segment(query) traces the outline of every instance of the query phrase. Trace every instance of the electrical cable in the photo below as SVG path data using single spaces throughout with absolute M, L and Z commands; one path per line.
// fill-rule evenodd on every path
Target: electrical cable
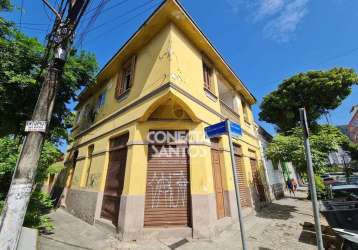
M 114 27 L 103 32 L 102 32 L 93 38 L 88 41 L 88 43 L 92 42 L 103 36 L 104 34 L 108 34 L 108 32 L 114 32 L 112 31 L 116 30 L 126 24 L 132 22 L 130 21 L 134 21 L 134 19 L 140 16 L 141 16 L 150 10 L 154 9 L 159 6 L 158 2 L 155 6 L 151 6 L 148 8 L 126 20 L 120 23 Z

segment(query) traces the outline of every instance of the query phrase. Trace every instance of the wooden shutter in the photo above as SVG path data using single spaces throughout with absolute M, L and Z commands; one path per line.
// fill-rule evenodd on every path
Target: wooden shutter
M 242 208 L 243 207 L 251 207 L 252 205 L 249 187 L 248 187 L 244 169 L 243 156 L 241 147 L 237 145 L 234 145 L 234 152 L 236 164 L 237 174 L 237 178 L 239 182 L 240 199 Z
M 110 145 L 109 165 L 108 167 L 106 181 L 103 198 L 101 214 L 101 217 L 112 221 L 112 222 L 116 227 L 118 224 L 118 218 L 120 206 L 120 202 L 121 196 L 123 190 L 125 174 L 125 170 L 127 154 L 127 149 L 126 144 L 128 140 L 128 134 L 127 134 L 111 140 Z
M 211 155 L 212 161 L 213 177 L 215 193 L 216 200 L 217 214 L 218 219 L 223 218 L 225 215 L 224 197 L 224 193 L 222 183 L 221 162 L 220 155 L 221 157 L 221 152 L 219 149 L 219 140 L 216 138 L 212 138 L 211 141 Z
M 131 88 L 133 86 L 135 74 L 136 62 L 136 57 L 135 55 L 130 59 L 131 67 L 131 76 L 129 88 Z
M 123 92 L 124 92 L 123 89 L 124 85 L 123 87 L 122 72 L 122 70 L 120 70 L 117 75 L 117 81 L 115 93 L 116 98 L 120 97 Z
M 135 72 L 136 62 L 136 56 L 132 56 L 131 58 L 122 65 L 117 75 L 117 81 L 115 93 L 117 99 L 118 98 L 124 93 L 133 85 Z M 125 67 L 129 67 L 130 69 L 130 81 L 129 86 L 125 86 L 124 81 L 125 81 L 123 73 L 123 68 Z
M 183 144 L 177 145 L 172 144 L 168 145 L 148 145 L 148 156 L 147 179 L 145 203 L 144 222 L 144 227 L 171 226 L 190 226 L 190 193 L 189 170 L 189 166 L 188 145 Z M 179 154 L 172 153 L 175 149 Z

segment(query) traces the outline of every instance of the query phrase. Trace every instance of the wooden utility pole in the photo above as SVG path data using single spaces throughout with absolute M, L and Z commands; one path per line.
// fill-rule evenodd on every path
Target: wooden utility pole
M 34 184 L 34 180 L 47 128 L 50 122 L 55 101 L 59 80 L 62 74 L 67 55 L 72 45 L 74 31 L 90 0 L 72 0 L 62 1 L 62 5 L 57 12 L 46 0 L 42 1 L 56 14 L 56 20 L 52 31 L 49 36 L 48 46 L 47 44 L 49 58 L 46 72 L 42 86 L 32 117 L 32 121 L 29 122 L 28 133 L 23 143 L 11 184 L 0 219 L 0 249 L 15 250 L 19 239 L 24 219 Z M 68 14 L 64 18 L 64 12 Z

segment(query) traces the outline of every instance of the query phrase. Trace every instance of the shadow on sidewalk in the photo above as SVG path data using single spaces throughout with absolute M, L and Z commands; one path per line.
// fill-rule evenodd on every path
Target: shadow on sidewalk
M 321 225 L 322 235 L 324 245 L 325 249 L 340 249 L 340 248 L 342 244 L 342 240 L 336 235 L 332 229 L 328 226 Z M 302 227 L 302 231 L 299 238 L 299 241 L 308 244 L 316 246 L 316 234 L 314 224 L 313 224 L 309 222 L 304 222 L 304 224 L 300 224 Z
M 297 210 L 295 206 L 287 205 L 283 205 L 275 203 L 273 203 L 259 211 L 256 215 L 257 217 L 273 219 L 277 219 L 286 220 L 293 217 L 292 213 L 296 212 Z

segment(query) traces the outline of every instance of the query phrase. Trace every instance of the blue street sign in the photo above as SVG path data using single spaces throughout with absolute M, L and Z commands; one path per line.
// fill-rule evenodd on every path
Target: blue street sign
M 239 124 L 233 122 L 228 120 L 221 122 L 210 126 L 205 128 L 205 132 L 207 136 L 207 137 L 211 138 L 220 136 L 228 133 L 228 129 L 227 123 L 230 127 L 230 131 L 232 136 L 237 137 L 242 135 L 242 130 Z
M 211 138 L 220 136 L 226 133 L 227 132 L 226 127 L 226 121 L 224 121 L 207 127 L 204 129 L 207 136 L 207 137 Z
M 230 124 L 231 135 L 234 137 L 237 137 L 242 136 L 242 130 L 239 124 L 232 122 L 233 121 L 228 121 Z

